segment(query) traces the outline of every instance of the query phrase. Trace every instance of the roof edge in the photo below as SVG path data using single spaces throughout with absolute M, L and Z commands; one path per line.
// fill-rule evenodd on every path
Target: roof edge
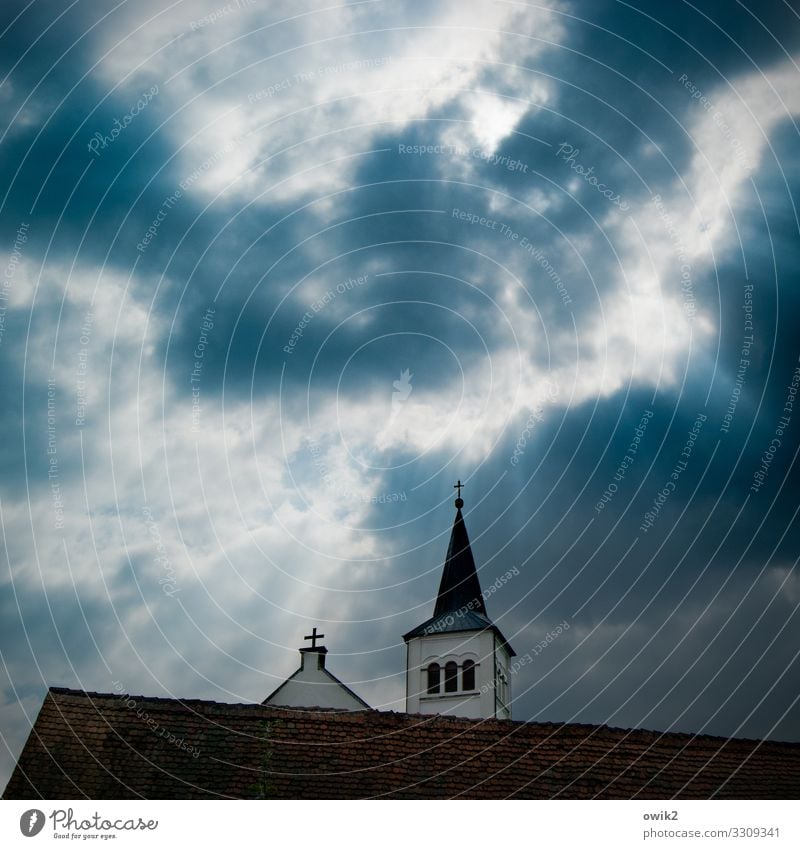
M 628 728 L 587 723 L 543 722 L 535 722 L 523 720 L 475 719 L 438 714 L 412 714 L 396 711 L 382 711 L 372 708 L 371 713 L 375 718 L 388 717 L 406 717 L 427 722 L 438 721 L 461 723 L 467 726 L 489 723 L 502 723 L 504 727 L 513 726 L 536 726 L 552 728 L 568 727 L 595 730 L 603 729 L 624 734 L 633 733 L 644 733 L 668 737 L 722 742 L 733 741 L 765 745 L 787 746 L 800 749 L 800 741 L 779 740 L 768 738 L 724 737 L 726 736 L 676 731 L 664 731 L 648 728 Z M 198 699 L 174 699 L 158 697 L 134 696 L 148 702 L 156 702 L 215 705 L 222 707 L 233 707 L 266 709 L 272 711 L 306 710 L 312 712 L 336 713 L 341 716 L 360 715 L 365 711 L 344 711 L 320 708 L 310 709 L 293 709 L 282 707 L 266 706 L 260 703 L 229 703 Z M 61 687 L 49 687 L 48 694 L 90 698 L 121 699 L 119 694 L 79 690 Z
M 510 657 L 515 657 L 517 654 L 500 630 L 494 623 L 490 622 L 484 627 L 480 628 L 467 628 L 459 630 L 436 631 L 429 634 L 414 634 L 418 629 L 424 627 L 432 619 L 425 622 L 403 635 L 402 638 L 406 643 L 411 639 L 418 639 L 435 636 L 474 633 L 482 633 L 485 631 L 492 631 L 496 635 L 507 650 Z

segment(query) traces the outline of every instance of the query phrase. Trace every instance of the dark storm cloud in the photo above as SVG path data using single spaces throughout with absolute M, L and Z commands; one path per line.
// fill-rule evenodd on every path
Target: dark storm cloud
M 779 3 L 765 5 L 755 2 L 745 2 L 734 12 L 724 0 L 708 0 L 690 5 L 683 2 L 665 5 L 652 0 L 630 4 L 609 1 L 597 3 L 585 0 L 572 6 L 577 17 L 584 18 L 591 26 L 577 27 L 574 41 L 592 55 L 617 68 L 642 69 L 642 50 L 671 67 L 685 66 L 701 73 L 730 76 L 754 66 L 767 68 L 781 57 L 778 43 L 791 53 L 800 41 L 800 25 L 795 14 Z
M 453 219 L 452 205 L 459 197 L 458 189 L 425 190 L 434 183 L 412 181 L 378 186 L 360 194 L 359 200 L 341 204 L 341 224 L 315 239 L 309 248 L 334 258 L 317 267 L 311 266 L 299 250 L 273 267 L 278 246 L 287 247 L 307 223 L 303 219 L 271 236 L 267 244 L 245 248 L 230 279 L 223 278 L 226 250 L 215 246 L 189 283 L 189 296 L 198 306 L 185 311 L 169 346 L 175 353 L 169 364 L 178 382 L 186 375 L 202 311 L 220 290 L 206 373 L 212 386 L 221 387 L 223 367 L 227 387 L 249 393 L 252 379 L 260 390 L 274 391 L 285 362 L 287 379 L 304 382 L 312 365 L 321 380 L 336 375 L 364 335 L 362 323 L 367 322 L 370 335 L 418 333 L 417 361 L 424 363 L 426 356 L 421 347 L 426 334 L 464 354 L 481 355 L 508 336 L 508 325 L 492 298 L 497 295 L 495 286 L 477 287 L 468 270 L 484 263 L 487 277 L 506 277 L 496 260 L 480 258 L 475 252 L 477 239 L 463 223 Z M 312 315 L 296 345 L 291 337 L 306 314 Z M 418 210 L 420 202 L 433 204 L 430 213 L 397 214 L 401 209 Z M 458 314 L 468 302 L 476 307 L 467 324 Z M 320 345 L 325 342 L 325 357 L 319 357 Z M 381 375 L 363 374 L 366 382 Z M 365 368 L 365 361 L 358 360 L 354 367 Z M 340 388 L 346 396 L 350 391 L 346 385 Z
M 632 529 L 651 504 L 654 481 L 668 481 L 680 432 L 672 435 L 650 474 L 645 474 L 665 436 L 666 410 L 656 408 L 636 460 L 601 513 L 594 511 L 604 488 L 608 486 L 639 418 L 632 413 L 650 408 L 648 397 L 629 399 L 630 412 L 609 445 L 608 459 L 587 482 L 579 452 L 565 470 L 558 461 L 569 450 L 552 443 L 554 455 L 515 502 L 502 507 L 498 524 L 479 537 L 480 519 L 494 520 L 496 512 L 475 511 L 471 523 L 475 551 L 486 567 L 481 576 L 485 586 L 508 563 L 518 564 L 522 575 L 490 601 L 490 609 L 522 658 L 557 624 L 566 620 L 573 629 L 520 669 L 513 682 L 522 713 L 553 720 L 566 714 L 594 722 L 703 730 L 723 734 L 756 734 L 757 720 L 738 727 L 757 698 L 732 697 L 733 704 L 712 719 L 721 698 L 737 691 L 743 670 L 753 679 L 775 683 L 775 676 L 787 670 L 770 697 L 775 719 L 789 709 L 794 698 L 791 667 L 796 646 L 793 639 L 769 645 L 782 628 L 783 638 L 796 632 L 796 600 L 778 590 L 797 544 L 774 546 L 791 516 L 776 514 L 767 524 L 773 531 L 754 534 L 764 512 L 753 506 L 734 523 L 736 510 L 724 500 L 715 505 L 724 468 L 707 470 L 715 485 L 697 486 L 708 450 L 701 445 L 694 470 L 689 472 L 647 536 Z M 596 415 L 591 437 L 596 442 L 609 433 L 615 406 Z M 774 732 L 779 738 L 796 735 L 796 722 L 791 713 Z M 700 705 L 683 714 L 683 707 L 719 672 L 712 689 L 701 693 Z M 760 616 L 760 627 L 731 655 L 728 650 Z M 762 651 L 772 659 L 774 675 L 754 663 Z M 582 433 L 573 425 L 563 436 L 574 443 Z M 718 629 L 740 603 L 720 639 Z M 545 427 L 539 438 L 549 443 L 553 427 Z M 675 423 L 676 432 L 691 425 L 690 421 Z M 597 458 L 590 452 L 584 452 L 587 465 Z M 630 495 L 642 484 L 643 492 L 635 500 Z

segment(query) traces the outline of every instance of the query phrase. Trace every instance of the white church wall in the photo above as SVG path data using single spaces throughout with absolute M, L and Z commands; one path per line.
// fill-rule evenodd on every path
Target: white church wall
M 269 697 L 265 704 L 275 707 L 310 708 L 314 707 L 354 711 L 368 708 L 337 680 L 327 673 L 324 667 L 324 657 L 314 652 L 301 653 L 302 667 Z
M 445 714 L 470 718 L 510 718 L 510 708 L 500 701 L 502 685 L 495 681 L 496 663 L 507 679 L 508 655 L 491 630 L 481 632 L 441 633 L 413 638 L 408 643 L 407 690 L 407 713 Z M 448 661 L 456 663 L 458 668 L 457 687 L 453 693 L 445 691 L 445 672 Z M 440 666 L 440 679 L 438 693 L 428 693 L 428 668 L 433 662 Z M 470 690 L 464 690 L 464 664 L 467 660 L 474 663 L 475 686 Z

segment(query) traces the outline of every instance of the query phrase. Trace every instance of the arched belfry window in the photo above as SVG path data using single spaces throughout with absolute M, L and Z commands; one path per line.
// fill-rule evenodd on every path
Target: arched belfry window
M 456 692 L 458 689 L 458 667 L 457 663 L 453 661 L 448 661 L 445 666 L 445 692 Z
M 440 689 L 440 666 L 436 663 L 431 663 L 427 668 L 427 693 L 432 695 L 434 694 L 438 694 Z
M 462 669 L 462 689 L 465 691 L 471 691 L 475 689 L 475 663 L 469 659 L 464 661 Z

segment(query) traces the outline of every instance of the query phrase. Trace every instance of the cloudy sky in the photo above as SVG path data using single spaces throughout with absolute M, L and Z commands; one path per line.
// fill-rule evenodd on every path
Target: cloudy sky
M 453 482 L 465 481 L 466 520 L 484 588 L 515 566 L 519 574 L 487 598 L 489 612 L 525 663 L 512 677 L 514 717 L 800 740 L 800 578 L 797 573 L 799 400 L 800 17 L 793 0 L 694 2 L 334 2 L 170 0 L 5 0 L 0 11 L 0 398 L 2 786 L 49 686 L 259 702 L 296 668 L 302 637 L 316 624 L 326 635 L 330 668 L 378 709 L 403 710 L 406 632 L 431 615 L 453 516 Z M 569 624 L 542 652 L 535 648 L 560 623 Z

